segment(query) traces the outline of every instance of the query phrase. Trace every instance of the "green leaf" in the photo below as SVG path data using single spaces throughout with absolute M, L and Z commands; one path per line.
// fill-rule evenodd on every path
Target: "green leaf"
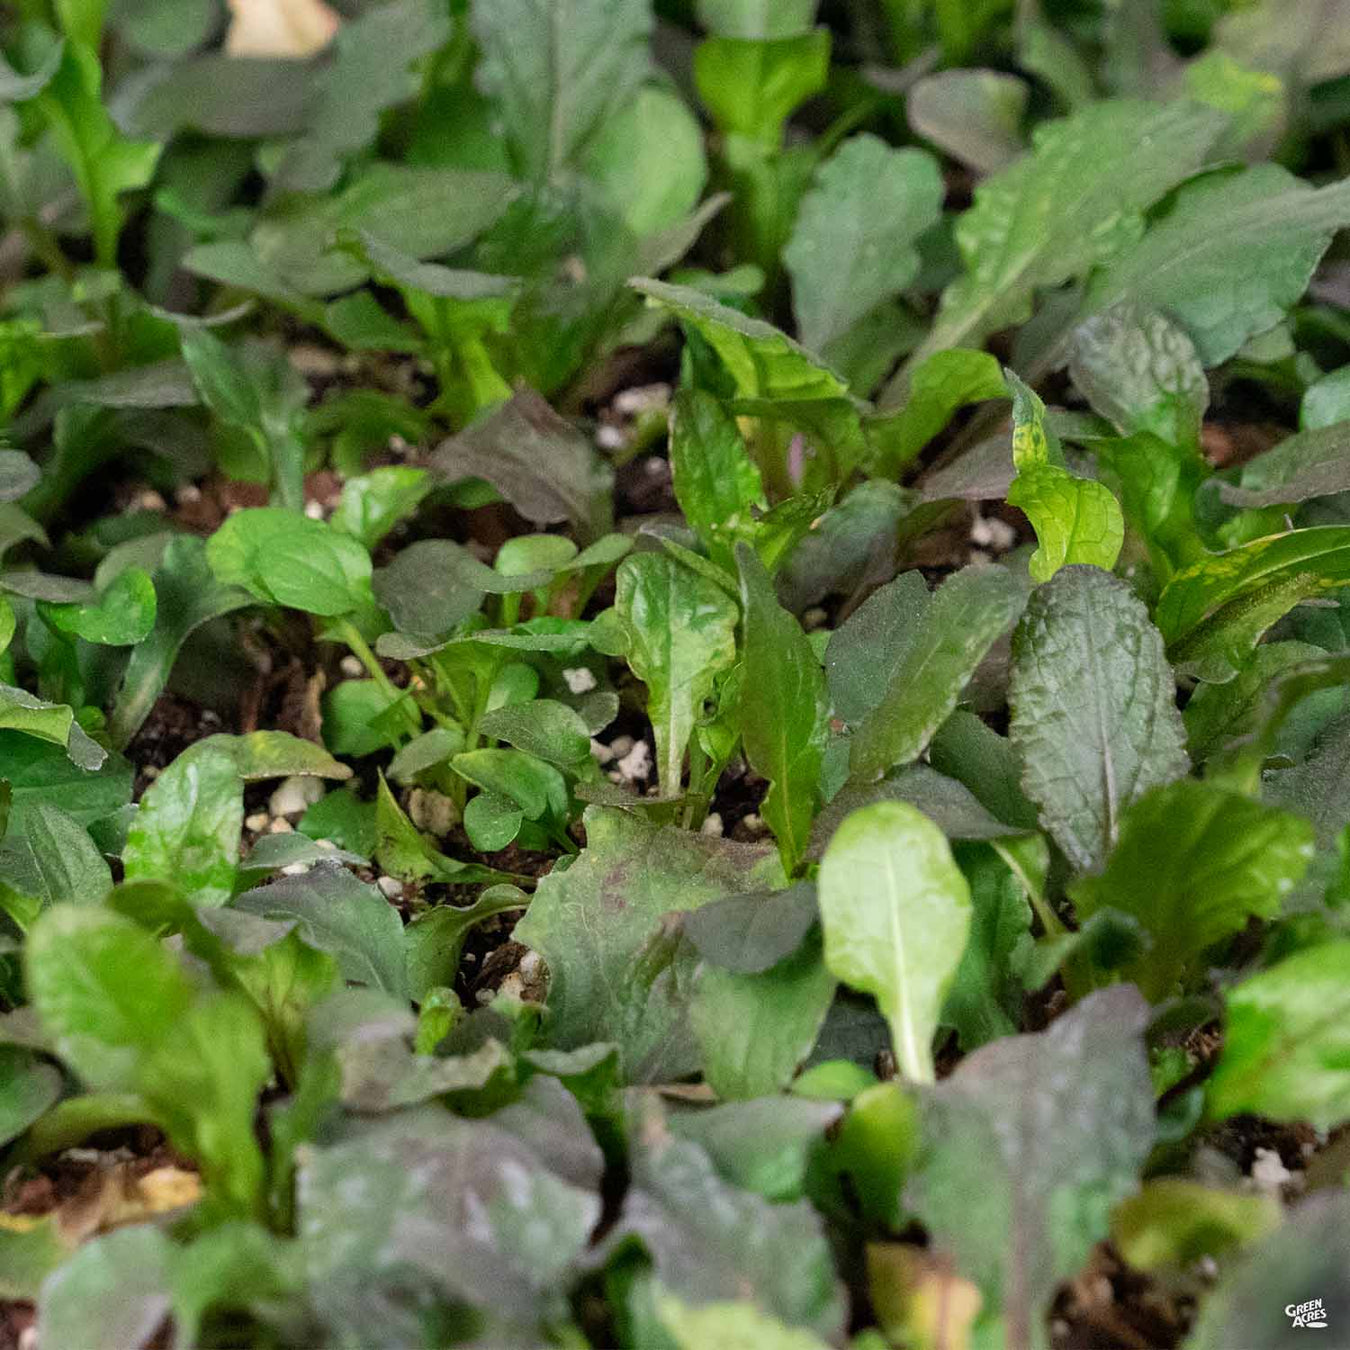
M 945 291 L 934 329 L 911 360 L 913 364 L 946 347 L 980 345 L 989 334 L 1029 318 L 1035 291 L 1079 277 L 1135 242 L 1144 231 L 1143 211 L 1203 165 L 1226 120 L 1214 110 L 1182 102 L 1163 105 L 1121 100 L 1102 102 L 1035 129 L 1032 151 L 976 188 L 974 205 L 957 220 L 956 237 L 966 271 Z M 898 376 L 882 398 L 883 405 L 897 403 L 905 383 Z
M 699 44 L 694 53 L 694 79 L 698 94 L 719 131 L 767 148 L 777 148 L 787 119 L 808 98 L 824 89 L 828 75 L 831 45 L 830 32 L 824 27 L 779 38 L 759 39 L 714 35 Z
M 825 438 L 817 430 L 811 439 L 829 442 L 816 448 L 831 453 L 839 470 L 835 478 L 843 480 L 865 451 L 858 411 L 841 376 L 777 328 L 721 304 L 696 289 L 640 278 L 629 282 L 636 290 L 675 315 L 687 332 L 696 334 L 708 343 L 727 370 L 738 398 L 747 412 L 760 417 L 770 412 L 780 418 L 815 416 L 831 433 Z
M 824 674 L 811 646 L 797 621 L 780 606 L 766 571 L 753 552 L 744 543 L 737 548 L 743 620 L 743 666 L 740 720 L 746 756 L 754 770 L 771 783 L 760 812 L 777 837 L 785 871 L 791 876 L 804 854 L 818 802 L 818 786 L 828 712 Z
M 1268 1194 L 1248 1195 L 1207 1186 L 1184 1177 L 1160 1177 L 1147 1181 L 1139 1192 L 1119 1204 L 1111 1219 L 1112 1243 L 1133 1268 L 1144 1271 L 1186 1269 L 1206 1257 L 1221 1256 L 1263 1238 L 1279 1226 L 1283 1216 L 1279 1199 Z
M 1013 454 L 1016 476 L 1007 494 L 1008 503 L 1025 511 L 1041 544 L 1028 563 L 1032 578 L 1044 583 L 1065 565 L 1086 564 L 1110 570 L 1117 560 L 1124 540 L 1124 522 L 1120 507 L 1108 489 L 1096 481 L 1074 477 L 1063 467 L 1061 450 L 1051 442 L 1044 424 L 1045 404 L 1010 370 L 1005 374 L 1013 397 Z
M 1209 404 L 1209 384 L 1195 347 L 1187 333 L 1161 312 L 1123 302 L 1084 321 L 1072 334 L 1069 371 L 1075 384 L 1096 412 L 1111 421 L 1124 436 L 1147 431 L 1173 446 L 1198 445 L 1202 419 Z
M 955 412 L 968 404 L 1007 397 L 1008 391 L 999 362 L 988 353 L 960 348 L 933 353 L 914 369 L 905 403 L 898 411 L 869 423 L 868 432 L 874 448 L 873 469 L 879 474 L 891 476 L 900 474 L 918 457 L 923 448 L 947 426 Z
M 162 147 L 155 142 L 130 140 L 121 135 L 101 100 L 102 78 L 99 57 L 94 48 L 67 44 L 56 72 L 34 99 L 58 151 L 71 169 L 89 211 L 97 261 L 104 267 L 116 267 L 117 242 L 122 222 L 121 194 L 144 188 L 152 179 Z
M 915 808 L 904 802 L 880 802 L 855 811 L 836 830 L 822 860 L 818 882 L 827 967 L 845 984 L 874 995 L 890 1026 L 895 1056 L 904 1076 L 915 1083 L 934 1081 L 932 1042 L 944 998 L 960 962 L 971 926 L 971 892 L 941 832 Z
M 708 963 L 739 975 L 763 973 L 797 952 L 819 915 L 815 883 L 800 882 L 786 890 L 736 895 L 712 902 L 685 916 L 683 931 Z
M 868 696 L 876 701 L 853 733 L 849 762 L 851 778 L 858 783 L 870 781 L 892 767 L 916 759 L 955 708 L 966 685 L 995 642 L 1019 618 L 1026 601 L 1026 590 L 1006 568 L 974 564 L 947 578 L 932 597 L 919 620 L 908 627 L 891 665 L 876 659 L 874 677 L 881 688 Z
M 586 177 L 597 183 L 633 234 L 642 239 L 678 227 L 698 204 L 708 173 L 701 125 L 676 92 L 648 83 L 625 105 L 608 115 L 589 145 L 585 158 Z
M 921 259 L 916 247 L 919 237 L 938 221 L 945 191 L 935 158 L 915 149 L 896 150 L 868 133 L 846 141 L 817 172 L 814 188 L 803 198 L 784 260 L 793 282 L 794 309 L 803 345 L 816 352 L 842 337 L 872 309 L 906 289 L 918 274 Z
M 80 824 L 87 826 L 120 810 L 131 801 L 134 772 L 131 764 L 118 754 L 105 755 L 98 770 L 84 769 L 70 759 L 66 748 L 17 732 L 0 730 L 0 762 L 3 766 L 3 779 L 9 783 L 12 794 L 8 824 L 11 837 L 24 832 L 34 804 L 47 801 L 57 805 Z
M 346 615 L 368 601 L 371 564 L 368 552 L 357 541 L 321 522 L 278 507 L 245 509 L 228 516 L 205 546 L 207 559 L 220 585 L 241 587 L 262 602 L 296 609 L 326 617 Z
M 673 1339 L 678 1350 L 733 1350 L 753 1346 L 761 1350 L 826 1350 L 827 1344 L 809 1331 L 786 1326 L 779 1320 L 760 1311 L 751 1303 L 731 1300 L 697 1306 L 686 1303 L 662 1290 L 655 1295 L 656 1310 L 662 1326 Z
M 514 749 L 484 749 L 458 754 L 451 762 L 451 767 L 470 783 L 515 802 L 529 820 L 537 820 L 550 814 L 559 819 L 566 815 L 568 797 L 566 783 L 561 774 L 553 766 L 522 751 Z
M 248 591 L 219 583 L 208 566 L 205 545 L 195 537 L 179 535 L 169 541 L 152 576 L 157 599 L 154 629 L 132 650 L 109 720 L 109 736 L 116 747 L 125 747 L 139 729 L 167 681 L 185 639 L 202 624 L 253 603 Z
M 563 0 L 557 5 L 534 0 L 476 0 L 472 7 L 472 30 L 484 54 L 480 70 L 484 88 L 500 110 L 506 137 L 522 177 L 534 180 L 555 178 L 574 166 L 604 122 L 629 102 L 649 73 L 647 45 L 653 19 L 647 0 Z
M 1016 1032 L 1021 1008 L 1023 990 L 1012 969 L 1012 952 L 1029 937 L 1032 914 L 1025 888 L 1003 858 L 990 848 L 959 850 L 958 855 L 971 892 L 971 933 L 943 1004 L 940 1021 L 956 1030 L 962 1049 L 970 1052 L 989 1042 Z
M 41 470 L 26 454 L 12 450 L 0 450 L 0 502 L 10 502 L 22 498 L 41 480 Z
M 1350 490 L 1350 471 L 1347 467 L 1347 450 L 1350 446 L 1350 430 L 1343 422 L 1320 428 L 1305 430 L 1288 438 L 1242 467 L 1238 485 L 1219 483 L 1219 495 L 1224 504 L 1246 508 L 1257 508 L 1297 503 Z
M 436 987 L 453 987 L 465 941 L 472 928 L 498 914 L 527 908 L 531 900 L 516 887 L 503 884 L 487 887 L 471 905 L 464 907 L 440 904 L 418 915 L 403 931 L 408 973 L 409 995 L 414 1002 L 422 1002 L 429 991 Z
M 1171 210 L 1140 240 L 1117 255 L 1089 286 L 1087 308 L 1098 311 L 1124 298 L 1165 311 L 1188 332 L 1207 368 L 1232 357 L 1248 339 L 1273 327 L 1305 292 L 1313 271 L 1337 230 L 1350 222 L 1350 183 L 1341 182 L 1316 190 L 1276 164 L 1261 164 L 1237 173 L 1207 177 L 1181 189 Z M 1225 222 L 1222 230 L 1213 229 L 1215 219 Z
M 764 845 L 737 844 L 669 827 L 659 828 L 626 811 L 592 807 L 583 816 L 588 845 L 568 869 L 541 878 L 529 911 L 515 929 L 514 939 L 540 952 L 549 968 L 549 1040 L 556 1048 L 569 1049 L 603 1039 L 619 1043 L 626 1081 L 669 1081 L 697 1069 L 699 1057 L 687 1022 L 687 1005 L 696 958 L 688 947 L 680 948 L 677 931 L 671 943 L 662 946 L 662 918 L 675 910 L 693 910 L 729 895 L 783 885 L 783 875 L 775 853 Z
M 46 622 L 60 632 L 72 634 L 92 643 L 115 646 L 128 646 L 141 642 L 153 629 L 156 616 L 156 594 L 150 574 L 134 566 L 118 574 L 93 602 L 57 605 L 39 600 L 38 611 Z
M 820 1218 L 806 1201 L 777 1205 L 722 1182 L 707 1154 L 697 1143 L 674 1134 L 662 1119 L 655 1094 L 647 1094 L 636 1102 L 628 1123 L 631 1184 L 609 1243 L 638 1236 L 651 1254 L 654 1274 L 661 1286 L 688 1302 L 704 1305 L 735 1300 L 750 1304 L 788 1324 L 833 1340 L 843 1327 L 844 1309 Z
M 1344 977 L 1350 958 L 1350 941 L 1339 940 L 1302 950 L 1226 992 L 1227 1026 L 1224 1048 L 1207 1086 L 1207 1111 L 1216 1120 L 1240 1113 L 1257 1114 L 1281 1121 L 1306 1121 L 1321 1129 L 1329 1129 L 1350 1114 L 1350 987 Z
M 321 863 L 302 875 L 282 877 L 268 885 L 245 892 L 234 901 L 233 909 L 275 921 L 292 922 L 307 944 L 335 955 L 344 979 L 406 997 L 407 983 L 403 928 L 398 912 L 377 888 L 359 881 L 349 870 L 337 864 Z
M 258 1012 L 240 995 L 214 992 L 195 1000 L 177 1021 L 163 1028 L 137 1073 L 139 1088 L 173 1143 L 197 1162 L 212 1201 L 240 1215 L 259 1215 L 264 1179 L 263 1159 L 254 1128 L 259 1095 L 273 1073 Z
M 913 644 L 916 632 L 923 626 L 932 605 L 932 596 L 921 571 L 907 571 L 878 589 L 829 636 L 824 663 L 833 711 L 848 725 L 856 728 L 871 714 L 886 693 L 886 682 Z
M 37 867 L 48 904 L 66 902 L 83 905 L 97 905 L 104 901 L 113 884 L 111 870 L 85 828 L 53 803 L 37 802 L 29 811 L 24 832 Z
M 735 420 L 712 395 L 697 389 L 684 389 L 676 397 L 672 408 L 669 452 L 674 493 L 687 523 L 705 544 L 713 561 L 729 571 L 734 569 L 733 545 L 740 539 L 753 540 L 756 510 L 768 509 L 760 471 L 751 459 Z
M 368 549 L 374 549 L 396 525 L 413 515 L 419 505 L 435 486 L 426 470 L 406 465 L 388 465 L 376 468 L 366 474 L 350 478 L 344 483 L 337 507 L 329 519 L 329 524 L 341 532 L 352 536 Z
M 228 902 L 234 890 L 244 812 L 242 782 L 232 758 L 224 750 L 196 748 L 178 757 L 159 776 L 145 794 L 127 837 L 123 858 L 126 880 L 165 878 L 178 883 L 197 906 L 219 906 Z
M 588 762 L 590 757 L 590 733 L 585 721 L 573 708 L 551 699 L 535 699 L 525 703 L 510 705 L 490 711 L 479 720 L 478 728 L 480 735 L 504 741 L 520 750 L 557 767 L 576 771 L 577 766 Z
M 106 909 L 58 904 L 41 915 L 30 931 L 25 952 L 27 987 L 33 1004 L 61 1057 L 89 1087 L 130 1092 L 139 1088 L 139 1069 L 145 1057 L 186 1014 L 192 999 L 191 986 L 175 958 L 138 924 Z
M 810 28 L 814 22 L 820 0 L 698 0 L 697 12 L 700 23 L 711 32 L 723 36 L 757 40 L 789 37 Z
M 676 797 L 682 792 L 684 755 L 693 731 L 718 677 L 736 661 L 735 633 L 738 617 L 737 607 L 720 587 L 662 553 L 641 553 L 628 556 L 617 570 L 615 608 L 626 637 L 626 656 L 633 673 L 646 684 L 648 712 L 653 728 L 660 788 L 663 796 Z
M 16 731 L 63 748 L 71 763 L 88 772 L 98 771 L 108 757 L 106 751 L 86 734 L 76 720 L 74 711 L 69 705 L 46 702 L 23 690 L 0 684 L 0 732 Z
M 1226 552 L 1208 556 L 1176 574 L 1164 589 L 1153 616 L 1170 649 L 1198 635 L 1203 625 L 1211 629 L 1222 624 L 1226 610 L 1237 602 L 1259 600 L 1285 583 L 1299 581 L 1304 594 L 1344 584 L 1350 577 L 1350 527 L 1330 525 L 1286 532 L 1257 539 Z M 1288 593 L 1286 606 L 1268 619 L 1271 624 L 1302 597 L 1297 587 Z
M 287 732 L 276 730 L 263 730 L 240 735 L 217 733 L 196 742 L 190 752 L 197 755 L 207 748 L 220 751 L 230 757 L 240 778 L 247 782 L 256 782 L 274 778 L 313 777 L 342 781 L 353 777 L 351 768 L 334 759 L 323 747 Z
M 525 813 L 513 799 L 491 790 L 481 790 L 466 803 L 463 814 L 463 826 L 472 846 L 483 853 L 491 853 L 505 848 L 517 838 L 525 818 Z
M 822 961 L 821 940 L 817 934 L 804 940 L 795 952 L 768 969 L 754 974 L 737 973 L 713 964 L 705 965 L 698 977 L 690 1010 L 690 1023 L 701 1047 L 704 1078 L 722 1100 L 749 1099 L 776 1093 L 787 1085 L 814 1045 L 834 995 L 836 981 Z
M 1141 1035 L 1149 1010 L 1134 989 L 1119 987 L 1093 994 L 1043 1032 L 1000 1039 L 969 1056 L 923 1100 L 923 1151 L 905 1197 L 927 1227 L 935 1247 L 953 1253 L 961 1270 L 977 1282 L 989 1306 L 1002 1310 L 1007 1344 L 1026 1347 L 1049 1345 L 1046 1317 L 1056 1285 L 1080 1269 L 1094 1243 L 1105 1236 L 1112 1206 L 1131 1192 L 1155 1138 L 1154 1097 Z
M 1313 853 L 1313 827 L 1296 816 L 1205 783 L 1185 779 L 1154 789 L 1134 802 L 1123 817 L 1120 838 L 1101 873 L 1080 879 L 1072 893 L 1082 918 L 1108 907 L 1135 917 L 1154 941 L 1150 953 L 1124 972 L 1153 1000 L 1166 996 L 1187 964 L 1212 944 L 1245 928 L 1249 916 L 1271 919 L 1302 876 Z
M 1124 583 L 1093 567 L 1067 568 L 1034 593 L 1013 640 L 1013 660 L 1009 693 L 1012 744 L 1024 761 L 1023 790 L 1039 806 L 1041 823 L 1077 868 L 1099 867 L 1116 841 L 1125 809 L 1148 790 L 1183 776 L 1188 768 L 1183 727 L 1175 701 L 1175 680 L 1163 654 L 1162 641 L 1141 603 Z
M 59 1100 L 63 1091 L 62 1077 L 58 1069 L 31 1051 L 15 1045 L 0 1045 L 0 1141 L 6 1144 L 21 1135 L 52 1106 Z

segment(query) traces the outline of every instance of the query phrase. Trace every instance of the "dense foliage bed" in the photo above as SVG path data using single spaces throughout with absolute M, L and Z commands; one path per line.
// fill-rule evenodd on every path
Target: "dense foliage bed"
M 0 41 L 0 1348 L 50 1350 L 632 1347 L 636 1350 L 1029 1350 L 1097 1347 L 1256 1350 L 1350 1343 L 1350 276 L 1350 3 L 1315 0 L 228 0 L 13 0 Z

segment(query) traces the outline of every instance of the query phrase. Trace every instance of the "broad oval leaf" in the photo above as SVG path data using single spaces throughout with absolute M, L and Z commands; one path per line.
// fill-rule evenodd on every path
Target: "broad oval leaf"
M 943 1001 L 965 949 L 971 921 L 971 893 L 942 833 L 908 802 L 886 801 L 861 808 L 846 819 L 835 832 L 821 862 L 818 884 L 827 966 L 844 983 L 874 995 L 891 1028 L 895 1056 L 904 1075 L 913 1082 L 934 1081 L 932 1043 Z

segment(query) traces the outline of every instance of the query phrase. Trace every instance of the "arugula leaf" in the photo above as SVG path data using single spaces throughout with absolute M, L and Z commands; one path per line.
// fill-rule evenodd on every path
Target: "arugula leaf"
M 570 520 L 584 540 L 596 540 L 610 528 L 612 473 L 597 460 L 592 444 L 533 391 L 522 387 L 511 400 L 436 448 L 429 466 L 447 481 L 458 482 L 468 478 L 481 478 L 492 484 L 525 518 L 540 526 Z
M 796 620 L 780 606 L 764 568 L 752 551 L 743 543 L 736 548 L 740 573 L 743 632 L 743 666 L 740 720 L 746 755 L 752 767 L 771 783 L 760 812 L 778 840 L 785 872 L 791 877 L 803 856 L 816 807 L 828 712 L 824 676 L 814 652 Z
M 827 967 L 846 984 L 874 995 L 890 1026 L 894 1051 L 903 1075 L 912 1082 L 933 1082 L 934 1070 L 931 1044 L 945 995 L 961 959 L 971 927 L 971 892 L 941 832 L 913 806 L 895 800 L 863 807 L 846 818 L 833 835 L 821 862 L 818 882 Z
M 245 509 L 228 516 L 206 544 L 206 557 L 220 585 L 241 587 L 264 603 L 286 606 L 325 617 L 346 615 L 368 602 L 371 564 L 368 552 L 355 540 L 322 522 L 279 507 Z
M 618 1042 L 626 1081 L 667 1081 L 697 1068 L 699 1057 L 686 1019 L 695 958 L 687 947 L 680 949 L 678 931 L 665 943 L 662 917 L 676 910 L 693 910 L 722 897 L 784 883 L 777 855 L 767 846 L 738 844 L 649 823 L 625 811 L 590 806 L 583 817 L 588 845 L 571 867 L 541 878 L 528 912 L 515 928 L 515 939 L 540 952 L 550 970 L 548 1041 L 557 1048 L 570 1049 L 601 1039 Z
M 1070 567 L 1035 592 L 1013 639 L 1013 660 L 1009 693 L 1011 741 L 1024 763 L 1023 790 L 1040 808 L 1040 822 L 1078 869 L 1099 867 L 1114 844 L 1127 807 L 1147 790 L 1181 777 L 1188 768 L 1183 727 L 1175 701 L 1175 680 L 1163 654 L 1162 638 L 1126 584 L 1093 567 Z
M 474 0 L 471 9 L 472 30 L 483 51 L 481 74 L 484 87 L 500 109 L 507 139 L 522 177 L 533 180 L 556 178 L 572 167 L 606 120 L 629 102 L 649 73 L 647 43 L 653 22 L 648 0 L 507 0 Z
M 1013 396 L 1013 458 L 1016 474 L 1006 497 L 1009 503 L 1025 511 L 1041 544 L 1028 563 L 1031 575 L 1037 582 L 1049 581 L 1062 566 L 1087 563 L 1108 570 L 1116 563 L 1124 540 L 1124 520 L 1118 503 L 1106 487 L 1092 480 L 1076 478 L 1064 467 L 1062 451 L 1045 426 L 1045 404 L 1010 370 L 1005 375 Z
M 663 797 L 678 797 L 682 791 L 684 752 L 719 675 L 734 663 L 737 607 L 721 588 L 663 554 L 639 553 L 625 559 L 617 573 L 615 608 L 627 639 L 627 660 L 634 674 L 648 686 L 648 714 L 654 731 L 659 782 Z
M 864 133 L 845 142 L 817 172 L 815 186 L 804 198 L 783 260 L 793 280 L 794 308 L 803 345 L 820 352 L 845 335 L 876 306 L 907 288 L 919 272 L 920 259 L 916 246 L 917 238 L 938 221 L 945 189 L 935 160 L 923 150 L 894 150 L 876 137 Z
M 1302 1120 L 1324 1129 L 1345 1118 L 1350 1105 L 1350 1073 L 1347 1069 L 1347 1013 L 1350 997 L 1344 976 L 1350 956 L 1350 940 L 1328 942 L 1300 951 L 1237 985 L 1225 994 L 1228 1022 L 1223 1052 L 1207 1086 L 1207 1110 L 1216 1120 L 1238 1113 L 1253 1113 L 1279 1120 Z
M 1153 1143 L 1155 1129 L 1153 1092 L 1141 1035 L 1149 1011 L 1136 991 L 1122 986 L 1092 995 L 1041 1033 L 1004 1038 L 975 1051 L 923 1099 L 923 1149 L 905 1197 L 924 1222 L 938 1248 L 950 1250 L 993 1307 L 1001 1310 L 1009 1345 L 1036 1346 L 1048 1341 L 1044 1320 L 1056 1285 L 1079 1267 L 1096 1241 L 1105 1236 L 1111 1205 L 1135 1189 L 1138 1171 Z
M 1125 298 L 1164 310 L 1189 333 L 1205 366 L 1216 366 L 1236 353 L 1247 339 L 1270 329 L 1303 294 L 1317 264 L 1337 229 L 1350 222 L 1350 182 L 1314 189 L 1275 164 L 1260 164 L 1235 174 L 1210 176 L 1181 189 L 1171 210 L 1140 239 L 1114 257 L 1088 288 L 1086 304 L 1093 311 Z M 1212 228 L 1216 218 L 1225 221 L 1222 231 Z
M 1026 602 L 1025 589 L 1006 568 L 975 564 L 951 576 L 937 589 L 918 622 L 909 627 L 893 663 L 876 662 L 874 672 L 887 682 L 852 736 L 849 763 L 852 780 L 859 783 L 874 779 L 891 767 L 915 760 L 954 709 L 965 686 L 998 637 L 1018 619 Z
M 1245 928 L 1249 916 L 1271 919 L 1302 875 L 1313 853 L 1313 828 L 1300 818 L 1206 783 L 1185 779 L 1154 789 L 1134 802 L 1124 814 L 1119 839 L 1100 874 L 1084 877 L 1073 888 L 1074 901 L 1083 919 L 1108 907 L 1135 917 L 1154 941 L 1149 953 L 1124 971 L 1154 1001 L 1167 995 L 1189 963 L 1210 945 Z
M 824 87 L 828 74 L 831 39 L 828 30 L 819 28 L 778 37 L 750 38 L 717 34 L 700 43 L 694 54 L 694 80 L 699 95 L 718 129 L 732 139 L 728 145 L 729 158 L 754 161 L 753 153 L 778 149 L 786 122 L 799 105 Z
M 980 345 L 990 333 L 1029 318 L 1034 290 L 1074 279 L 1132 244 L 1143 232 L 1143 211 L 1202 166 L 1226 122 L 1221 113 L 1185 102 L 1162 105 L 1122 100 L 1094 104 L 1062 120 L 1043 124 L 1033 134 L 1033 151 L 976 187 L 975 205 L 957 220 L 956 237 L 966 272 L 946 289 L 933 330 L 911 359 L 912 365 L 947 347 Z M 883 407 L 898 403 L 906 383 L 903 371 L 882 396 Z

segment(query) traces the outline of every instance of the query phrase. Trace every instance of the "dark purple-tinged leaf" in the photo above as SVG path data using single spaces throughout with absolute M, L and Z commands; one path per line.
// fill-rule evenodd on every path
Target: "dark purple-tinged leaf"
M 605 1039 L 619 1043 L 628 1081 L 669 1081 L 695 1070 L 700 1059 L 688 1024 L 687 1007 L 697 958 L 692 946 L 683 941 L 676 923 L 667 931 L 662 917 L 697 908 L 729 895 L 783 884 L 783 874 L 773 848 L 720 840 L 670 827 L 659 828 L 628 812 L 592 806 L 584 815 L 588 846 L 569 868 L 542 877 L 527 915 L 516 927 L 514 938 L 540 952 L 550 969 L 548 1043 L 565 1050 Z
M 1106 1235 L 1111 1207 L 1136 1188 L 1138 1172 L 1155 1139 L 1154 1097 L 1141 1034 L 1148 1017 L 1147 1006 L 1134 988 L 1119 986 L 1092 995 L 1041 1033 L 1000 1039 L 975 1052 L 923 1099 L 924 1145 L 905 1198 L 930 1231 L 937 1246 L 954 1254 L 960 1270 L 978 1284 L 989 1306 L 1002 1309 L 1009 1350 L 1030 1350 L 1049 1341 L 1044 1321 L 1056 1284 L 1078 1270 L 1095 1242 Z

